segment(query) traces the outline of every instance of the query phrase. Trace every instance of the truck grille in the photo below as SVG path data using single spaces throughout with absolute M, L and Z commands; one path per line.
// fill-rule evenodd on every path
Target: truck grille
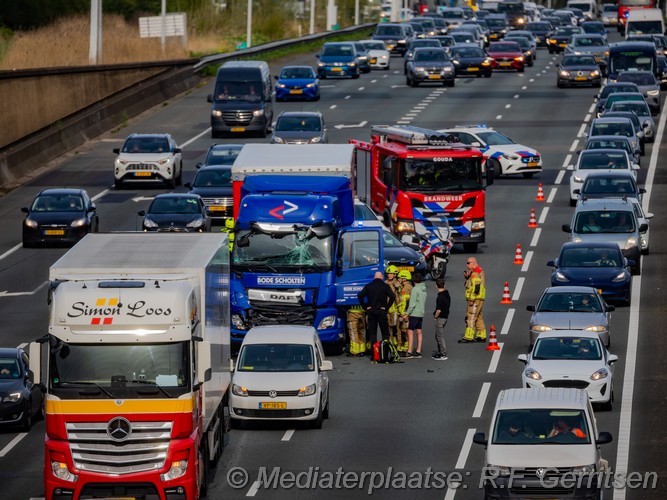
M 118 441 L 111 438 L 108 432 L 110 422 L 72 422 L 65 424 L 75 467 L 85 471 L 120 475 L 141 472 L 158 470 L 164 466 L 171 436 L 172 422 L 131 422 L 131 431 L 128 437 L 122 441 Z
M 230 125 L 239 124 L 249 124 L 251 120 L 253 115 L 253 111 L 233 111 L 229 112 L 223 112 L 223 119 L 225 123 Z
M 249 312 L 249 323 L 253 326 L 280 324 L 313 325 L 315 316 L 315 310 L 311 307 L 305 307 L 301 305 L 289 306 L 285 306 L 269 305 L 265 303 L 260 303 L 252 302 L 252 308 Z

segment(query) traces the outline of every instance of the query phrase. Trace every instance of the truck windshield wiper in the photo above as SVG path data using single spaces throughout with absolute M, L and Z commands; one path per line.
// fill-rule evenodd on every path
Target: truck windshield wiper
M 84 381 L 61 381 L 60 383 L 61 385 L 65 384 L 69 385 L 73 385 L 92 386 L 98 389 L 102 392 L 106 394 L 110 398 L 114 400 L 115 396 L 101 386 L 94 382 Z
M 127 381 L 131 383 L 146 384 L 150 384 L 151 386 L 156 388 L 168 397 L 171 398 L 175 397 L 173 396 L 167 392 L 164 388 L 155 382 L 154 381 L 142 380 L 135 379 Z

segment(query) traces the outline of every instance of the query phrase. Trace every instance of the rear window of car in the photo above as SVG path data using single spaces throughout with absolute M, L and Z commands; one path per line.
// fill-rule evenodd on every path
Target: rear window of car
M 611 122 L 605 123 L 596 123 L 592 126 L 591 135 L 623 135 L 627 137 L 633 137 L 635 134 L 634 129 L 631 123 Z

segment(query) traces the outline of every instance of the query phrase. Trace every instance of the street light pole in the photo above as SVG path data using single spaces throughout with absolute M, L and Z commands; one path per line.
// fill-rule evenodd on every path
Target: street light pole
M 354 23 L 355 25 L 359 25 L 360 24 L 359 17 L 359 8 L 360 8 L 359 4 L 359 0 L 355 0 L 355 14 Z
M 251 47 L 252 27 L 252 4 L 253 0 L 248 0 L 247 15 L 247 28 L 246 43 L 246 47 L 249 48 Z
M 315 30 L 315 0 L 310 0 L 310 21 L 309 32 L 310 34 L 314 34 Z
M 165 50 L 166 40 L 166 0 L 161 0 L 161 47 L 163 54 Z
M 102 0 L 91 0 L 90 30 L 89 51 L 89 63 L 92 65 L 96 64 L 101 60 L 102 46 Z

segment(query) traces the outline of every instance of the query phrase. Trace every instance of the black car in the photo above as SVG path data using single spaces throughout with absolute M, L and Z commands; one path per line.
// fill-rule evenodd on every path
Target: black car
M 416 48 L 413 60 L 408 63 L 406 79 L 407 86 L 415 87 L 421 83 L 437 83 L 452 87 L 455 85 L 455 69 L 446 52 L 441 48 L 436 49 L 432 48 Z
M 425 47 L 442 48 L 440 41 L 434 38 L 430 38 L 428 39 L 419 39 L 413 40 L 409 43 L 406 51 L 404 55 L 404 74 L 408 73 L 407 72 L 407 66 L 409 62 L 413 59 L 414 55 L 415 49 Z
M 370 57 L 369 53 L 363 43 L 359 42 L 353 42 L 357 51 L 357 58 L 359 69 L 362 73 L 370 73 L 371 70 Z
M 489 28 L 489 41 L 497 41 L 504 38 L 505 34 L 509 31 L 509 24 L 506 16 L 502 14 L 492 14 L 484 18 L 486 23 Z
M 214 165 L 232 165 L 237 157 L 240 153 L 243 147 L 243 144 L 212 144 L 208 150 L 204 162 L 197 163 L 196 168 L 203 168 Z
M 526 66 L 531 67 L 533 66 L 536 55 L 534 52 L 528 39 L 522 37 L 516 36 L 511 37 L 506 37 L 505 40 L 508 41 L 516 42 L 520 47 L 526 63 Z
M 547 47 L 548 45 L 547 40 L 553 30 L 553 29 L 550 23 L 545 21 L 539 21 L 535 22 L 530 22 L 526 24 L 525 30 L 530 31 L 533 35 L 535 39 L 536 43 L 538 47 Z
M 565 55 L 562 59 L 557 70 L 557 87 L 562 88 L 566 86 L 591 85 L 600 88 L 602 79 L 600 68 L 592 55 Z
M 47 189 L 40 192 L 33 201 L 30 207 L 24 207 L 20 210 L 28 215 L 23 222 L 22 239 L 24 247 L 29 248 L 44 244 L 63 244 L 70 245 L 75 243 L 89 233 L 99 231 L 99 219 L 95 205 L 85 190 L 64 188 L 62 189 Z
M 161 232 L 205 232 L 210 231 L 211 221 L 201 196 L 195 194 L 175 193 L 167 193 L 156 196 L 153 200 L 147 211 L 139 211 L 138 215 L 143 217 L 142 231 Z
M 202 199 L 207 209 L 212 224 L 224 224 L 226 220 L 233 216 L 233 203 L 231 173 L 231 165 L 213 165 L 201 169 L 197 172 L 192 183 L 186 183 L 184 186 L 190 189 L 189 193 L 199 195 Z
M 25 432 L 31 429 L 33 418 L 42 418 L 44 414 L 43 397 L 43 390 L 39 383 L 35 383 L 33 374 L 30 370 L 28 356 L 24 350 L 19 348 L 0 348 L 0 399 L 2 403 L 0 407 L 0 424 L 9 425 L 19 425 Z
M 455 68 L 455 72 L 457 77 L 465 75 L 470 76 L 483 77 L 491 77 L 492 73 L 492 65 L 490 60 L 484 51 L 476 45 L 469 44 L 455 46 L 450 49 L 450 57 Z
M 564 51 L 572 35 L 583 33 L 583 30 L 577 26 L 564 26 L 556 29 L 556 30 L 548 39 L 548 49 L 549 53 L 559 53 Z

